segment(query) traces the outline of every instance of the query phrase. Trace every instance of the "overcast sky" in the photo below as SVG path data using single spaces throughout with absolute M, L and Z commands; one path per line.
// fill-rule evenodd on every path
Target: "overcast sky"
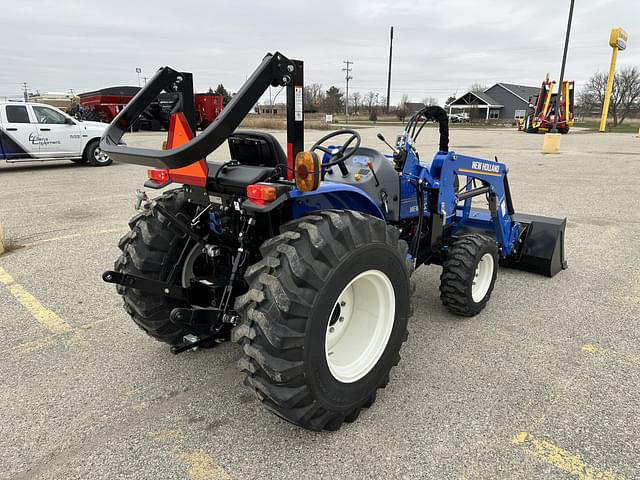
M 343 59 L 354 61 L 350 90 L 386 92 L 389 28 L 395 26 L 392 89 L 392 103 L 405 93 L 415 102 L 432 95 L 442 101 L 451 94 L 461 94 L 473 83 L 509 82 L 537 86 L 548 71 L 556 79 L 559 74 L 569 0 L 523 2 L 519 0 L 467 0 L 429 1 L 381 0 L 265 1 L 256 0 L 214 1 L 198 0 L 146 1 L 40 0 L 18 1 L 2 0 L 2 23 L 0 96 L 19 96 L 25 80 L 31 90 L 80 92 L 115 85 L 137 85 L 136 67 L 141 67 L 143 76 L 151 76 L 158 67 L 165 65 L 193 73 L 198 91 L 221 83 L 235 92 L 267 51 L 279 50 L 288 57 L 305 60 L 305 82 L 344 88 Z M 593 72 L 607 70 L 611 51 L 607 41 L 611 27 L 622 26 L 629 34 L 629 48 L 618 56 L 618 65 L 640 65 L 640 0 L 576 0 L 566 77 L 576 80 L 578 89 Z

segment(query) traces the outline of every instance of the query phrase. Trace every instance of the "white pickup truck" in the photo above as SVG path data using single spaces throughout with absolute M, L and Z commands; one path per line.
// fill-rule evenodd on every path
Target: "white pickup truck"
M 112 161 L 99 147 L 100 138 L 109 124 L 105 123 L 77 120 L 56 108 L 45 104 L 16 102 L 0 102 L 0 159 L 8 162 L 58 160 L 67 159 L 77 163 L 87 162 L 95 166 L 109 166 Z

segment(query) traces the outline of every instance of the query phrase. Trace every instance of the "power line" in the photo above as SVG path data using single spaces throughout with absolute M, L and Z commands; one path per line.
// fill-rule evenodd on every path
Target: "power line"
M 345 81 L 346 79 L 346 87 L 345 110 L 345 115 L 348 119 L 348 112 L 349 90 L 349 82 L 353 77 L 350 76 L 350 72 L 353 70 L 349 67 L 355 62 L 353 62 L 349 60 L 346 60 L 342 62 L 347 66 L 341 70 L 345 72 L 346 72 Z

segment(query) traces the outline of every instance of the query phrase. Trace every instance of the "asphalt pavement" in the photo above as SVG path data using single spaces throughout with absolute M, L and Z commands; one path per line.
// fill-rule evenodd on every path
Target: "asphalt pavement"
M 417 272 L 416 309 L 401 361 L 373 407 L 337 432 L 312 433 L 288 424 L 262 408 L 235 367 L 240 351 L 234 343 L 174 356 L 166 346 L 144 335 L 125 313 L 114 287 L 101 282 L 101 272 L 110 268 L 118 254 L 117 243 L 133 213 L 134 192 L 145 180 L 145 167 L 120 164 L 99 168 L 67 162 L 0 165 L 0 222 L 6 235 L 22 246 L 0 258 L 0 479 L 185 479 L 438 478 L 482 479 L 493 478 L 595 479 L 640 478 L 640 199 L 637 182 L 640 177 L 640 138 L 625 134 L 570 133 L 562 138 L 560 155 L 542 155 L 542 137 L 510 130 L 455 129 L 451 134 L 454 151 L 507 162 L 517 212 L 567 217 L 566 250 L 569 269 L 552 278 L 502 268 L 488 307 L 477 318 L 455 318 L 442 307 L 438 295 L 439 267 L 421 267 Z M 363 145 L 387 150 L 374 136 L 378 132 L 395 139 L 394 127 L 362 129 Z M 133 134 L 126 139 L 130 145 L 160 147 L 163 134 Z M 419 144 L 424 158 L 437 146 L 437 129 L 426 129 Z M 308 145 L 326 132 L 306 131 Z M 228 153 L 222 147 L 213 157 L 223 160 Z M 285 132 L 274 132 L 282 142 Z

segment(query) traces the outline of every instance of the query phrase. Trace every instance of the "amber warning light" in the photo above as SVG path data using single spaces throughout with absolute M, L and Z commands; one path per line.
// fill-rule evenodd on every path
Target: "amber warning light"
M 319 187 L 321 168 L 320 161 L 315 152 L 303 151 L 296 155 L 295 164 L 295 178 L 296 188 L 302 192 L 306 192 L 315 190 Z

